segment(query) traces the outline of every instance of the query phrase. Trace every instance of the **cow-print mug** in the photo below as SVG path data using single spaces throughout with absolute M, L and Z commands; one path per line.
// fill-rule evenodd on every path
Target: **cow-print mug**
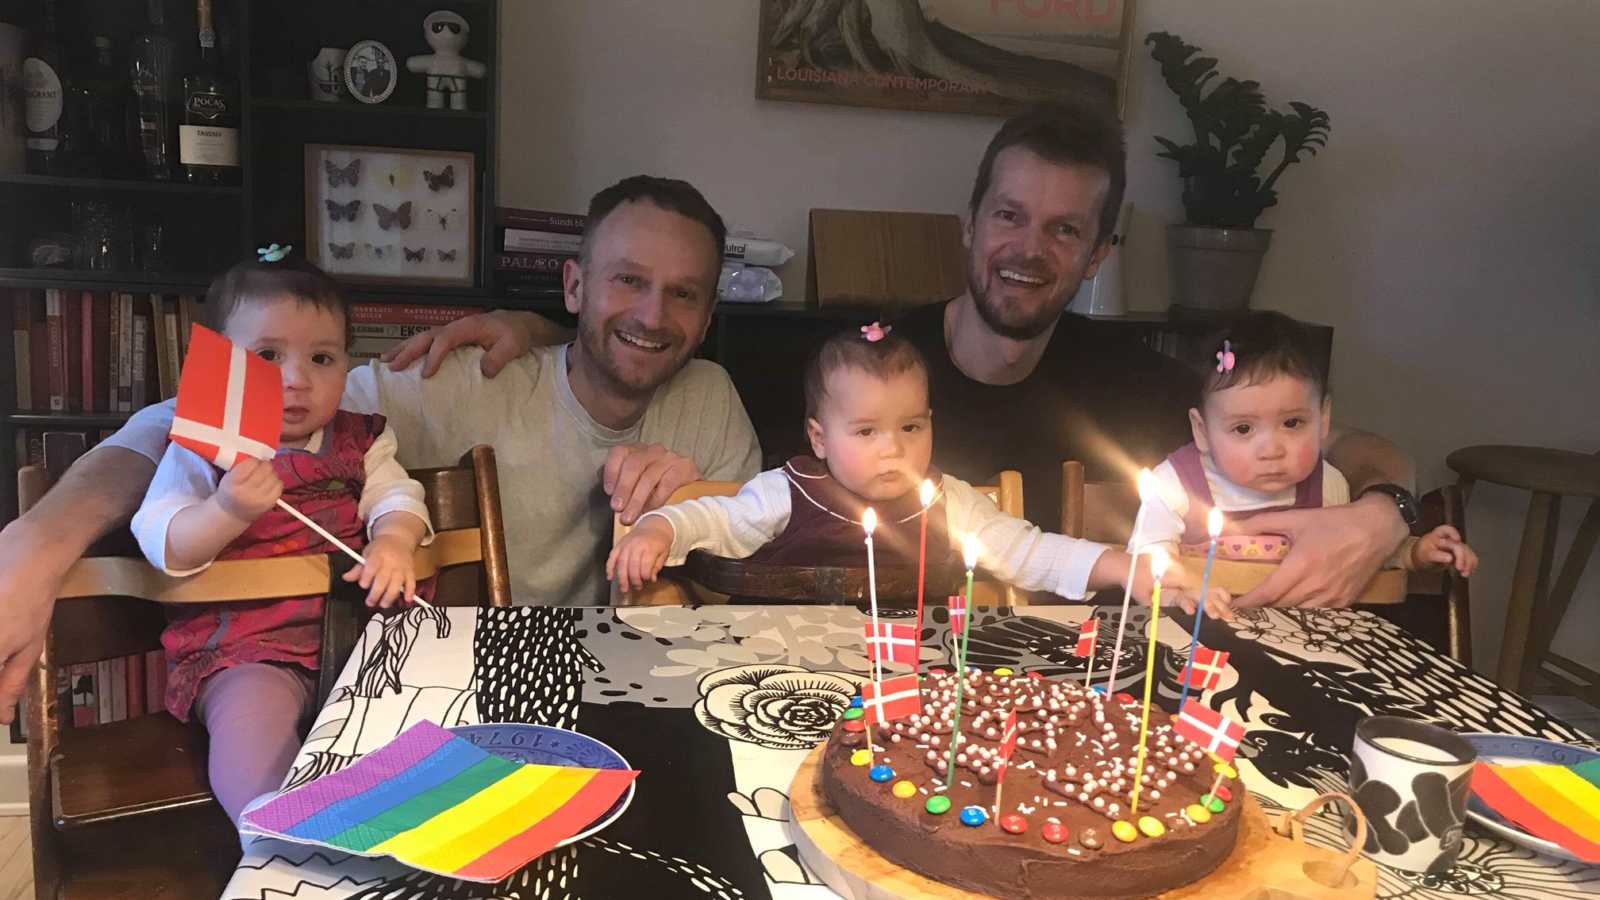
M 1397 869 L 1438 874 L 1452 868 L 1461 849 L 1463 825 L 1475 750 L 1471 744 L 1451 731 L 1420 721 L 1389 716 L 1373 716 L 1357 724 L 1349 776 L 1350 791 L 1365 814 L 1369 826 L 1363 851 L 1369 858 Z M 1346 817 L 1346 834 L 1355 835 L 1354 817 Z

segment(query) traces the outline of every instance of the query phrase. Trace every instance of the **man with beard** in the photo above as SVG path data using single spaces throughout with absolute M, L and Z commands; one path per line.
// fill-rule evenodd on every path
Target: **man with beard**
M 580 322 L 576 341 L 524 354 L 494 380 L 483 377 L 477 348 L 453 353 L 431 378 L 377 364 L 350 372 L 342 408 L 385 415 L 399 439 L 398 460 L 407 468 L 453 465 L 473 444 L 492 444 L 497 455 L 514 594 L 519 603 L 604 604 L 610 597 L 602 566 L 611 543 L 613 512 L 630 522 L 683 484 L 701 478 L 744 482 L 758 472 L 760 446 L 728 374 L 710 362 L 691 359 L 710 323 L 725 236 L 724 222 L 696 189 L 682 181 L 636 175 L 594 195 L 580 258 L 564 271 L 566 306 Z M 138 412 L 125 427 L 78 461 L 36 508 L 0 533 L 0 588 L 11 606 L 0 630 L 0 719 L 8 718 L 27 669 L 37 657 L 59 579 L 92 541 L 126 520 L 138 506 L 167 442 L 174 404 L 170 401 Z

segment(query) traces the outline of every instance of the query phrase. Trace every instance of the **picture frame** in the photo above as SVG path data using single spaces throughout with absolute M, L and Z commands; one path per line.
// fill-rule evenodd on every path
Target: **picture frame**
M 391 96 L 399 80 L 399 67 L 397 59 L 387 46 L 377 40 L 362 40 L 350 48 L 343 61 L 343 79 L 350 96 L 362 103 L 371 104 L 382 103 Z
M 477 251 L 475 158 L 472 152 L 347 145 L 306 144 L 304 149 L 306 258 L 342 281 L 354 283 L 456 287 L 473 287 Z
M 1132 51 L 1135 0 L 1094 0 L 1090 2 L 1038 2 L 1034 0 L 901 0 L 895 20 L 862 27 L 858 4 L 843 4 L 835 21 L 815 22 L 798 14 L 809 7 L 780 0 L 760 0 L 756 94 L 757 98 L 909 110 L 1007 116 L 1043 100 L 1086 106 L 1110 105 L 1121 115 Z

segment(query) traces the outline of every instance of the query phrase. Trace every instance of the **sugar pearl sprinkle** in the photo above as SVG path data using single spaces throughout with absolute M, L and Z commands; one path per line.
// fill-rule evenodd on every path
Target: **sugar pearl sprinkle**
M 956 746 L 956 790 L 973 801 L 960 818 L 972 828 L 999 827 L 1020 839 L 1065 843 L 1069 835 L 1091 852 L 1104 845 L 1100 835 L 1111 833 L 1119 843 L 1154 838 L 1173 828 L 1199 828 L 1213 817 L 1202 794 L 1209 785 L 1211 763 L 1201 749 L 1176 733 L 1170 724 L 1151 722 L 1137 820 L 1128 821 L 1138 751 L 1139 705 L 1121 694 L 1108 698 L 1069 679 L 1056 681 L 1001 669 L 989 675 L 970 668 L 965 674 L 931 671 L 923 678 L 923 711 L 879 729 L 878 743 L 891 748 L 910 747 L 926 767 L 926 778 L 904 771 L 891 794 L 907 802 L 934 790 L 928 814 L 940 815 L 950 808 L 943 795 L 951 745 Z M 1006 717 L 1013 709 L 1018 715 L 1018 742 L 1006 773 L 1004 809 L 992 807 Z M 896 777 L 887 756 L 876 758 L 858 749 L 851 760 L 885 785 Z M 1104 829 L 1067 829 L 1057 817 L 1079 805 L 1104 822 Z M 952 733 L 957 677 L 963 678 L 960 735 Z

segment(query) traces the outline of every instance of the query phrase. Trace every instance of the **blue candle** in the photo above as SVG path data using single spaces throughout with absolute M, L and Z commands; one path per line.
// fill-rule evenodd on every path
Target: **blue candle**
M 1204 617 L 1205 602 L 1219 537 L 1223 522 L 1223 517 L 1220 510 L 1214 507 L 1208 514 L 1207 520 L 1208 532 L 1210 536 L 1206 563 L 1204 569 L 1201 590 L 1194 620 L 1190 656 L 1190 664 L 1185 670 L 1179 705 L 1180 712 L 1188 696 L 1193 670 L 1193 654 L 1199 646 L 1198 642 L 1201 623 Z

